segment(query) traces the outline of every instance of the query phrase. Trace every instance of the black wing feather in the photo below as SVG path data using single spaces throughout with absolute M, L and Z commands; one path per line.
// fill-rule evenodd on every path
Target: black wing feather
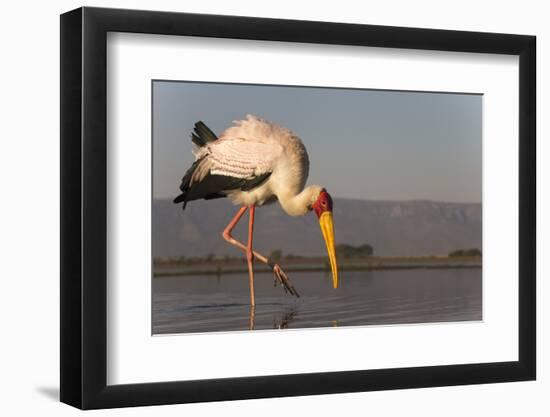
M 196 169 L 195 163 L 190 169 L 184 178 L 180 187 L 182 193 L 174 199 L 174 203 L 183 203 L 182 209 L 185 209 L 187 202 L 200 199 L 206 199 L 206 200 L 225 197 L 225 192 L 237 190 L 249 191 L 261 185 L 271 174 L 271 172 L 262 175 L 251 179 L 244 179 L 221 175 L 208 174 L 199 182 L 193 182 L 193 184 L 189 184 L 192 173 L 191 169 Z
M 173 200 L 174 203 L 183 203 L 183 209 L 185 209 L 187 202 L 199 199 L 212 199 L 226 197 L 225 192 L 235 190 L 249 191 L 263 184 L 270 176 L 271 172 L 266 173 L 250 179 L 235 178 L 230 176 L 208 174 L 199 182 L 194 181 L 191 185 L 191 179 L 195 171 L 204 158 L 204 157 L 194 162 L 186 172 L 181 182 L 180 189 L 182 193 Z M 198 147 L 202 147 L 218 139 L 214 132 L 205 125 L 202 121 L 198 121 L 195 125 L 191 138 L 192 142 Z
M 199 147 L 202 147 L 206 145 L 206 144 L 203 139 L 202 139 L 194 133 L 191 134 L 191 139 L 194 144 Z
M 194 126 L 194 132 L 191 134 L 192 142 L 196 145 L 200 147 L 206 146 L 209 143 L 216 141 L 218 138 L 212 130 L 205 125 L 202 121 L 197 121 Z
M 259 186 L 265 182 L 269 177 L 271 175 L 271 171 L 266 173 L 258 176 L 249 180 L 244 181 L 246 182 L 239 188 L 243 191 L 249 191 Z

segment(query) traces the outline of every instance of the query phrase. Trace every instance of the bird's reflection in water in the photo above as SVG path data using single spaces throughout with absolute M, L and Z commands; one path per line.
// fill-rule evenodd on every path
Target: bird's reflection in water
M 250 306 L 249 313 L 249 330 L 254 330 L 255 328 L 255 306 Z
M 284 314 L 280 317 L 274 316 L 273 328 L 276 329 L 285 329 L 289 328 L 289 323 L 290 323 L 295 319 L 297 315 L 297 312 L 292 306 L 288 311 L 284 312 Z
M 294 307 L 290 307 L 287 311 L 284 311 L 282 315 L 274 314 L 273 321 L 273 329 L 285 329 L 289 328 L 290 323 L 297 318 L 297 311 Z M 255 323 L 256 307 L 250 307 L 249 312 L 249 330 L 255 330 Z

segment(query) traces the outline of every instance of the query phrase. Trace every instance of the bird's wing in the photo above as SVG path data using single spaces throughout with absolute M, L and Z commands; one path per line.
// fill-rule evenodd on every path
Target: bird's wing
M 259 140 L 238 138 L 224 137 L 200 147 L 195 153 L 196 160 L 183 177 L 180 187 L 182 194 L 175 198 L 174 203 L 184 202 L 183 209 L 188 201 L 204 198 L 208 199 L 221 197 L 225 196 L 225 192 L 239 189 L 243 191 L 249 191 L 263 184 L 270 176 L 274 168 L 277 158 L 283 153 L 283 147 L 276 143 Z
M 282 146 L 276 143 L 254 139 L 232 138 L 225 137 L 208 146 L 206 150 L 209 168 L 209 173 L 213 175 L 220 175 L 243 179 L 252 179 L 263 175 L 272 172 L 278 157 L 282 154 L 283 150 Z

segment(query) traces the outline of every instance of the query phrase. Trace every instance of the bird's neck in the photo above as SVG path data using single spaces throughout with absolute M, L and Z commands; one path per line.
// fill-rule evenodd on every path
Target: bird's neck
M 307 187 L 298 194 L 289 193 L 280 195 L 277 196 L 280 203 L 284 211 L 291 216 L 301 216 L 307 214 L 310 210 L 311 205 L 315 202 L 322 188 L 316 185 Z

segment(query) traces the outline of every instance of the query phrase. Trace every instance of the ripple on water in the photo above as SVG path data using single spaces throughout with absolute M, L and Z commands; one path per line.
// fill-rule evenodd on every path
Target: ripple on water
M 252 326 L 256 329 L 300 328 L 409 323 L 422 323 L 452 321 L 482 320 L 481 269 L 461 270 L 444 270 L 428 270 L 347 272 L 340 288 L 332 290 L 328 277 L 317 273 L 296 273 L 291 277 L 302 298 L 295 298 L 286 294 L 278 287 L 274 288 L 271 280 L 262 279 L 261 275 L 256 278 L 256 306 L 252 317 L 249 305 L 248 279 L 237 275 L 229 275 L 220 277 L 194 276 L 159 278 L 153 280 L 153 334 L 245 330 Z

